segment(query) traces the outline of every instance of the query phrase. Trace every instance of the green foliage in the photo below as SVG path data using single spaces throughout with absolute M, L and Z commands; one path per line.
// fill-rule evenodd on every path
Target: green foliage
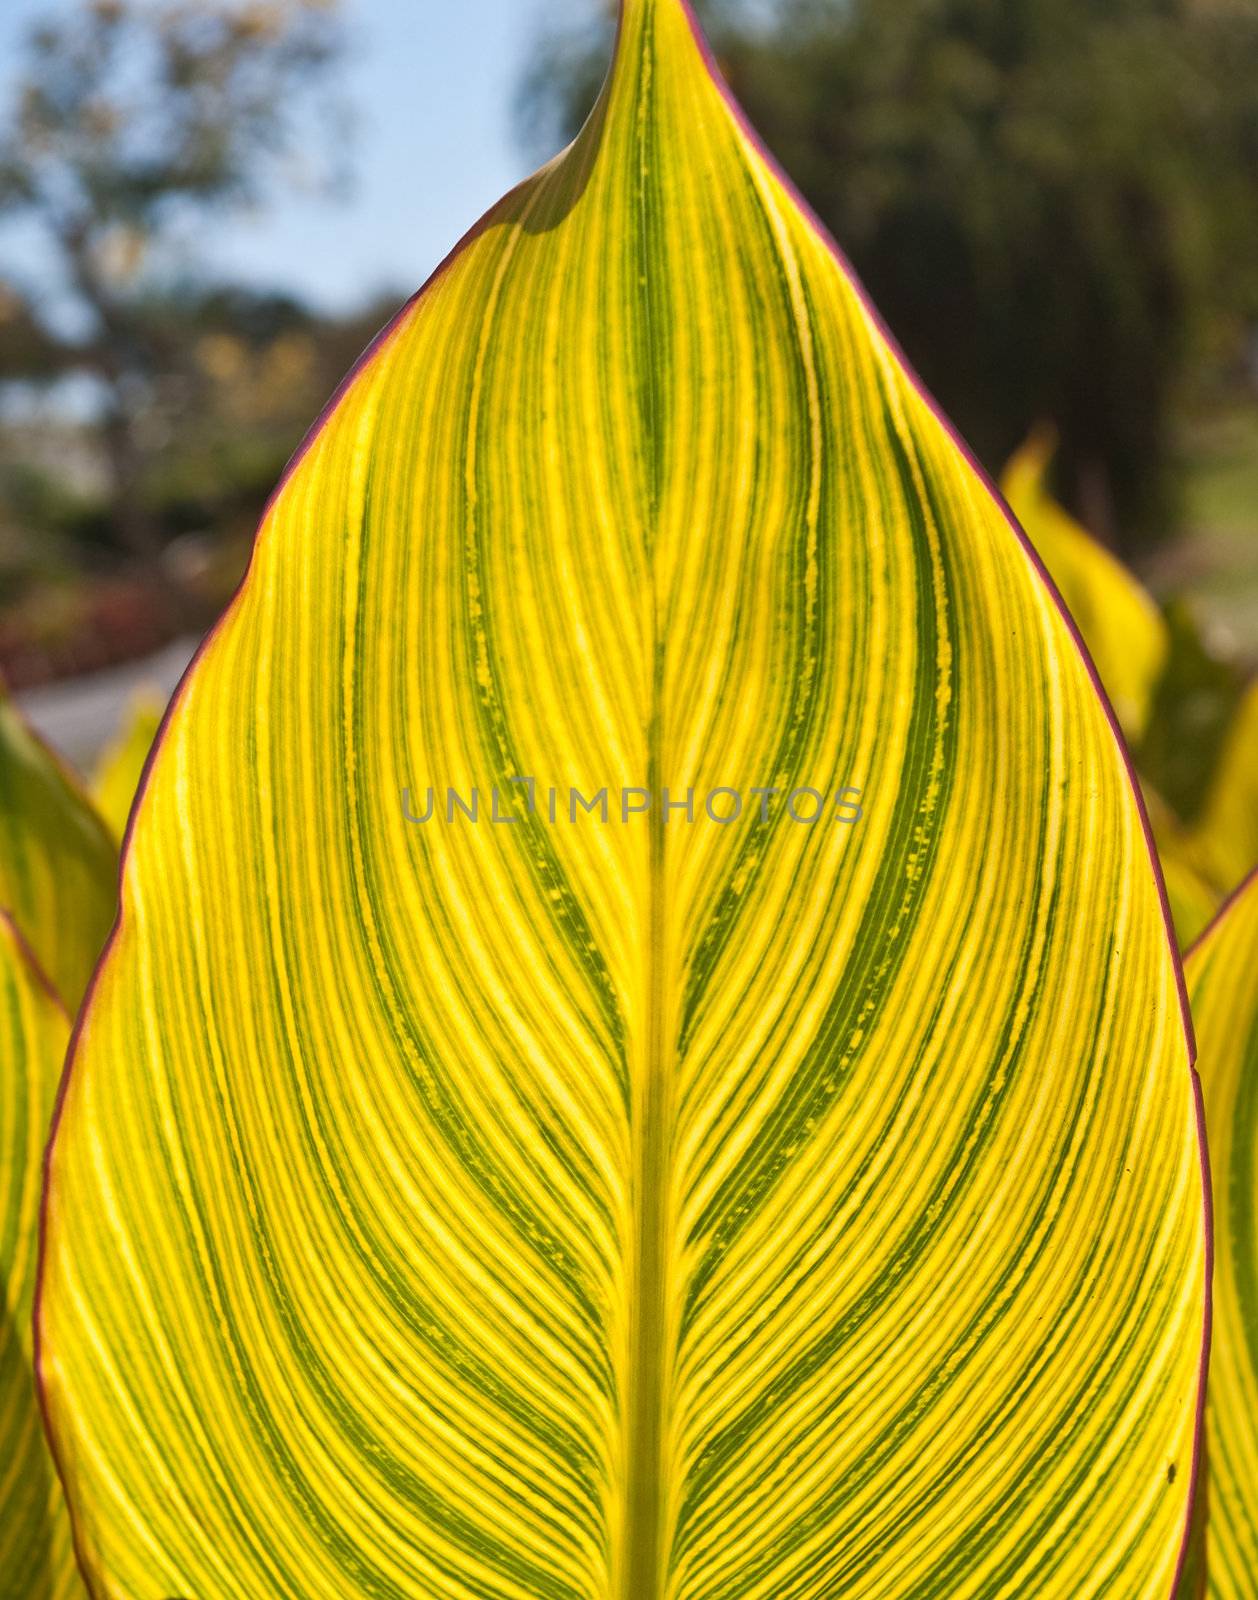
M 910 358 L 990 467 L 998 467 L 1037 420 L 1050 417 L 1060 428 L 1062 498 L 1088 526 L 1127 550 L 1170 523 L 1175 506 L 1170 430 L 1175 407 L 1206 338 L 1233 355 L 1258 302 L 1258 10 L 1237 2 L 1188 7 L 1153 0 L 776 0 L 757 20 L 750 7 L 717 0 L 698 9 L 716 26 L 723 66 L 754 121 L 851 257 Z M 544 41 L 524 92 L 525 119 L 534 133 L 578 122 L 595 86 L 594 26 Z
M 1208 647 L 1191 607 L 1175 599 L 1164 608 L 1171 641 L 1166 665 L 1156 691 L 1150 721 L 1137 753 L 1141 774 L 1152 784 L 1185 823 L 1197 818 L 1220 757 L 1225 736 L 1240 703 L 1246 679 L 1237 663 L 1221 658 Z

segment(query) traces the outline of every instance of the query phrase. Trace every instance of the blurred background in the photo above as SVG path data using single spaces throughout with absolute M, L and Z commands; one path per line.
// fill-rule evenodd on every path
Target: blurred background
M 0 672 L 53 742 L 84 763 L 111 734 L 138 683 L 164 695 L 240 575 L 260 510 L 286 459 L 359 349 L 489 204 L 571 136 L 591 104 L 606 64 L 615 9 L 604 0 L 466 0 L 6 0 L 0 15 Z M 1128 731 L 1149 784 L 1185 824 L 1201 810 L 1258 657 L 1258 0 L 699 0 L 722 66 L 764 137 L 851 257 L 913 363 L 996 477 L 1030 438 L 1037 496 L 1137 576 L 1162 612 L 1156 682 Z

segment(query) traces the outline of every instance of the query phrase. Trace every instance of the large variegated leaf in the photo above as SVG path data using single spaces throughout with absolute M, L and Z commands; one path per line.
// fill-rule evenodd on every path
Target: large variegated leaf
M 811 1600 L 815 1597 L 1170 1596 L 1184 1536 L 1203 1343 L 1205 1242 L 1197 1118 L 1176 966 L 1132 783 L 1102 701 L 1032 556 L 888 344 L 841 262 L 745 133 L 700 54 L 680 0 L 628 0 L 610 87 L 575 147 L 497 207 L 370 354 L 271 505 L 244 590 L 186 682 L 135 813 L 120 926 L 84 1017 L 50 1167 L 43 1379 L 85 1558 L 100 1597 L 525 1600 Z
M 1206 1526 L 1209 1594 L 1220 1600 L 1254 1600 L 1258 1593 L 1258 879 L 1256 875 L 1231 901 L 1188 956 L 1187 968 L 1198 1040 L 1215 1179 L 1216 1252 L 1215 1325 L 1208 1411 L 1209 1455 L 1209 1513 Z
M 0 1364 L 0 1595 L 6 1600 L 58 1600 L 83 1593 L 76 1569 L 65 1506 L 41 1422 L 34 1379 L 31 1320 L 36 1276 L 40 1182 L 43 1152 L 69 1029 L 65 1013 L 42 978 L 8 917 L 0 913 Z
M 1009 462 L 1000 481 L 1003 493 L 1052 576 L 1086 643 L 1127 738 L 1137 741 L 1147 723 L 1155 689 L 1167 657 L 1169 642 L 1166 624 L 1155 602 L 1134 576 L 1053 499 L 1047 485 L 1047 473 L 1056 445 L 1051 429 L 1036 430 Z
M 0 689 L 0 911 L 10 911 L 28 939 L 39 962 L 70 1010 L 77 1006 L 113 920 L 117 888 L 117 847 L 75 779 L 34 735 Z

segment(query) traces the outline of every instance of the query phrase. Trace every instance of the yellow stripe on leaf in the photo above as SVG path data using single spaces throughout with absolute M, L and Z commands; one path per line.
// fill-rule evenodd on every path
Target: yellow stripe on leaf
M 1206 1538 L 1209 1595 L 1218 1600 L 1253 1600 L 1258 1594 L 1258 876 L 1233 898 L 1188 956 L 1187 969 L 1199 1047 L 1215 1185 L 1216 1259 L 1214 1295 L 1214 1331 L 1207 1420 L 1209 1466 Z
M 1144 730 L 1170 645 L 1166 625 L 1155 601 L 1124 566 L 1059 505 L 1047 488 L 1047 473 L 1056 446 L 1052 430 L 1041 428 L 1034 433 L 1008 462 L 1000 484 L 1005 497 L 1044 562 L 1079 629 L 1127 738 L 1136 743 Z
M 36 958 L 70 1011 L 77 1007 L 113 920 L 117 888 L 117 847 L 76 780 L 31 731 L 0 688 L 0 912 L 10 912 L 30 943 Z
M 120 926 L 83 1022 L 51 1166 L 42 1318 L 45 1390 L 85 1559 L 101 1599 L 784 1600 L 1171 1595 L 1185 1530 L 1204 1317 L 1204 1231 L 1197 1120 L 1177 975 L 1130 775 L 1076 645 L 1024 546 L 884 337 L 844 266 L 734 116 L 677 0 L 628 0 L 609 86 L 575 146 L 494 209 L 360 367 L 270 507 L 245 588 L 184 685 L 134 816 Z
M 65 1505 L 44 1436 L 34 1381 L 31 1325 L 37 1262 L 39 1201 L 42 1160 L 69 1024 L 7 916 L 0 915 L 0 1418 L 0 1595 L 12 1600 L 65 1600 L 84 1594 L 75 1565 Z

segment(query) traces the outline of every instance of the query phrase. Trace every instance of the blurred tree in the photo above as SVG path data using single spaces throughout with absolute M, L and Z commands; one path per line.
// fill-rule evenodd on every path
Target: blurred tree
M 340 151 L 335 116 L 303 117 L 313 96 L 325 97 L 343 43 L 334 0 L 82 0 L 72 9 L 33 28 L 10 116 L 0 124 L 0 220 L 21 221 L 40 229 L 55 267 L 44 292 L 22 294 L 13 283 L 0 286 L 0 379 L 41 383 L 68 374 L 87 374 L 99 394 L 98 431 L 109 482 L 109 518 L 113 533 L 158 576 L 164 530 L 152 509 L 149 479 L 155 453 L 166 441 L 172 404 L 195 381 L 195 354 L 187 349 L 194 329 L 212 333 L 217 302 L 186 281 L 170 286 L 172 263 L 210 213 L 259 204 L 283 178 L 332 183 L 338 170 L 307 136 L 310 123 L 322 128 L 327 154 Z M 253 308 L 284 320 L 283 308 L 261 296 Z M 217 322 L 232 308 L 219 298 Z
M 760 0 L 698 0 L 726 72 L 757 127 L 848 253 L 914 365 L 993 471 L 1039 419 L 1052 419 L 1061 437 L 1057 488 L 1075 514 L 1126 553 L 1170 525 L 1176 512 L 1169 431 L 1176 409 L 1206 356 L 1239 367 L 1258 308 L 1258 10 L 1252 0 Z M 612 6 L 587 0 L 588 23 L 545 35 L 521 92 L 522 128 L 537 144 L 574 131 L 594 96 L 605 59 Z

